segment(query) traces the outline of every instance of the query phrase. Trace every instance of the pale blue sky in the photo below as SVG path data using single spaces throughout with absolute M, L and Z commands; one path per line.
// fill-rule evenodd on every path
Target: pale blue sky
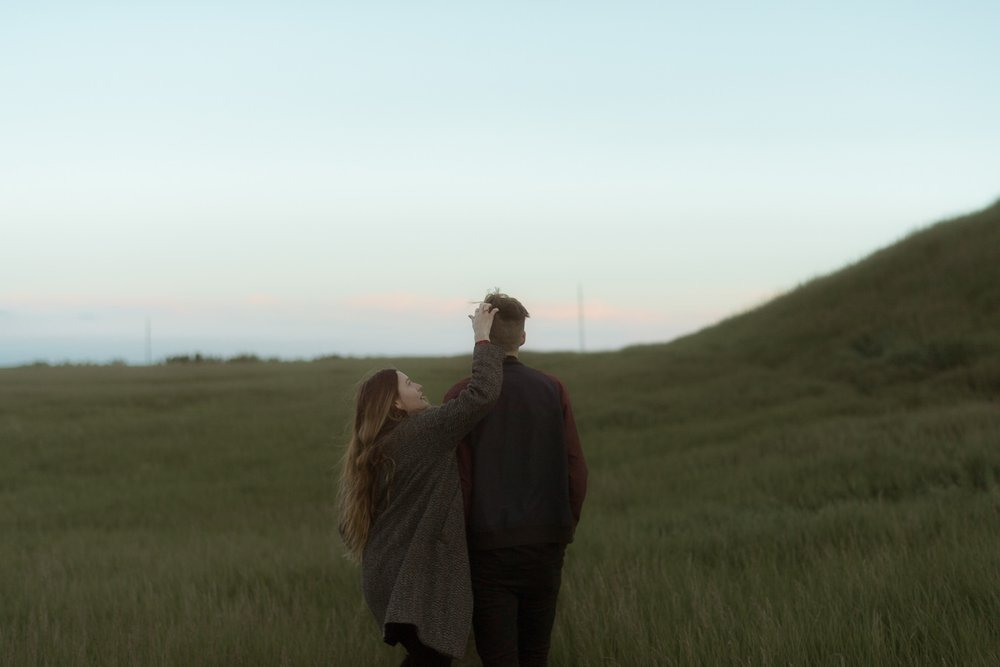
M 468 346 L 467 304 L 498 284 L 531 309 L 528 349 L 577 349 L 576 286 L 584 285 L 587 349 L 614 349 L 636 342 L 665 341 L 762 302 L 810 278 L 840 268 L 926 224 L 984 207 L 1000 197 L 1000 4 L 961 2 L 556 3 L 112 2 L 14 2 L 0 9 L 0 366 L 40 359 L 143 362 L 145 319 L 152 321 L 154 358 L 191 352 L 285 356 L 462 353 Z

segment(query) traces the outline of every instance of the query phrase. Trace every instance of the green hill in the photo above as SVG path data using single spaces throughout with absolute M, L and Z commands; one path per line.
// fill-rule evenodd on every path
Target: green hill
M 790 293 L 748 313 L 744 313 L 675 343 L 673 349 L 709 354 L 850 381 L 862 389 L 873 389 L 894 383 L 938 379 L 946 384 L 986 391 L 1000 390 L 1000 369 L 989 362 L 1000 356 L 1000 202 L 985 211 L 928 227 L 848 268 L 807 283 Z
M 637 346 L 607 355 L 591 355 L 577 365 L 569 356 L 566 367 L 596 382 L 600 376 L 631 396 L 631 400 L 592 408 L 626 424 L 652 423 L 669 424 L 680 418 L 712 419 L 731 415 L 744 419 L 760 418 L 765 408 L 778 411 L 767 419 L 811 419 L 825 415 L 878 413 L 886 410 L 990 399 L 1000 394 L 1000 202 L 982 212 L 933 225 L 840 271 L 813 280 L 764 305 L 667 344 Z
M 524 354 L 526 362 L 559 375 L 569 388 L 591 473 L 590 489 L 576 540 L 568 552 L 552 653 L 552 665 L 1000 665 L 1000 290 L 1000 206 L 982 212 L 929 227 L 837 273 L 811 281 L 777 300 L 672 343 L 597 354 Z M 329 359 L 306 363 L 177 364 L 154 367 L 50 367 L 0 370 L 0 665 L 190 665 L 397 665 L 402 656 L 383 645 L 361 597 L 358 570 L 342 557 L 333 525 L 336 469 L 355 382 L 372 368 L 394 362 L 438 398 L 470 366 L 465 356 L 443 359 Z

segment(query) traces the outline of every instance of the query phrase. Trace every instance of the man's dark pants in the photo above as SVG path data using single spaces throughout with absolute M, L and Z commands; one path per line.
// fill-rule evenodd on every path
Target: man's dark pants
M 561 573 L 566 545 L 559 543 L 546 544 L 526 545 L 498 549 L 470 551 L 470 557 L 474 605 L 473 624 L 477 651 L 485 667 L 546 666 L 561 579 Z

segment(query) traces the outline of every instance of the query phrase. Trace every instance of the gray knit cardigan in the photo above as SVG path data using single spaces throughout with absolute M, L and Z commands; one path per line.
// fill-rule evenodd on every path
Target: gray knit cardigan
M 494 344 L 480 343 L 474 347 L 471 384 L 454 400 L 440 406 L 428 408 L 404 419 L 388 436 L 384 444 L 385 454 L 395 462 L 387 507 L 375 518 L 362 559 L 362 585 L 364 597 L 385 635 L 386 623 L 414 624 L 422 644 L 459 659 L 464 654 L 471 628 L 472 594 L 465 532 L 463 502 L 456 455 L 457 442 L 489 411 L 501 392 L 504 351 Z

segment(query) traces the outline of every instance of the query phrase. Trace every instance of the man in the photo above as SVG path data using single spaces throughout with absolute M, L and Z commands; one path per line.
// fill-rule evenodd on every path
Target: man
M 485 667 L 546 665 L 566 545 L 572 541 L 586 492 L 587 471 L 568 395 L 559 379 L 526 366 L 517 357 L 525 341 L 524 320 L 530 315 L 519 301 L 497 291 L 487 295 L 484 301 L 497 309 L 489 339 L 506 351 L 501 394 L 494 408 L 459 445 L 458 456 L 465 506 L 474 601 L 473 624 L 476 647 Z M 468 377 L 447 391 L 444 401 L 454 399 L 468 383 Z

